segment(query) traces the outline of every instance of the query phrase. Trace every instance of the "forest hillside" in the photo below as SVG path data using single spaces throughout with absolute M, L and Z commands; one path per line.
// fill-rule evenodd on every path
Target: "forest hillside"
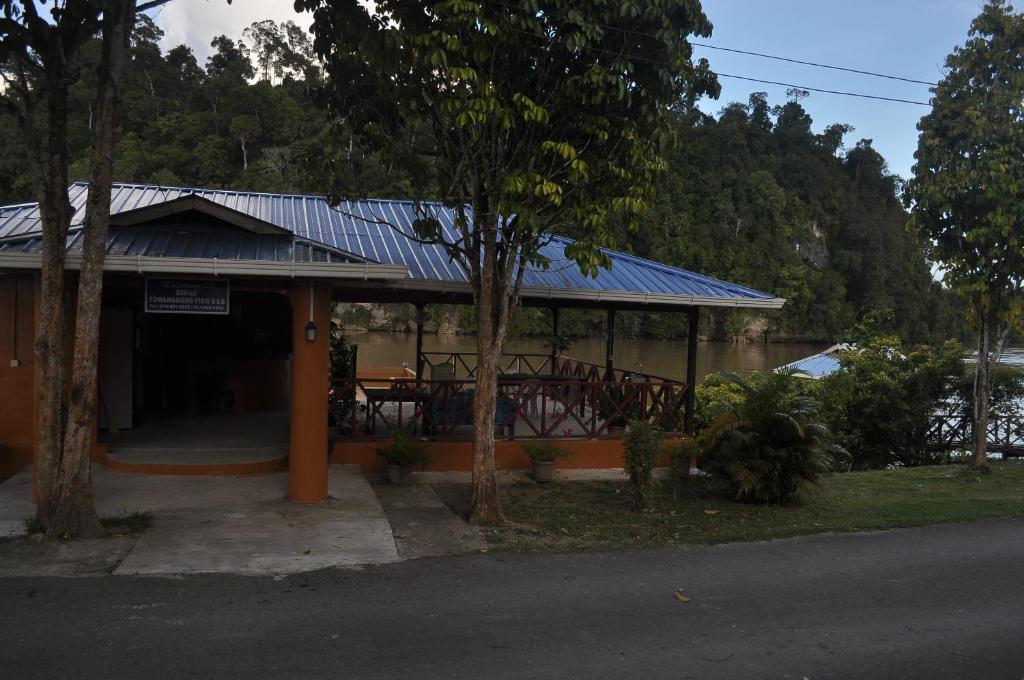
M 619 235 L 620 249 L 789 298 L 784 310 L 766 315 L 724 311 L 705 315 L 703 332 L 716 337 L 844 339 L 858 324 L 896 333 L 911 341 L 937 340 L 960 334 L 962 315 L 952 296 L 933 280 L 922 250 L 905 229 L 907 215 L 900 200 L 901 180 L 888 172 L 884 160 L 865 139 L 850 145 L 851 128 L 837 122 L 816 134 L 796 92 L 791 101 L 773 104 L 757 92 L 745 103 L 727 103 L 715 117 L 696 110 L 679 111 L 678 142 L 660 184 L 657 200 L 637 233 Z M 219 36 L 212 41 L 213 53 L 203 65 L 185 45 L 161 52 L 159 28 L 143 16 L 134 40 L 124 93 L 124 130 L 118 153 L 116 179 L 127 182 L 369 197 L 421 197 L 431 190 L 399 168 L 387 167 L 352 143 L 347 131 L 318 104 L 317 91 L 321 76 L 307 33 L 293 23 L 258 22 L 236 37 Z M 74 180 L 86 178 L 96 45 L 90 46 L 72 97 L 70 136 Z M 0 117 L 0 205 L 34 200 L 22 143 L 11 120 Z M 636 314 L 619 321 L 624 333 L 673 338 L 685 332 L 683 314 Z M 580 313 L 563 316 L 565 330 L 579 335 L 600 332 L 604 316 Z M 399 327 L 404 313 L 394 309 L 352 310 L 350 318 Z M 431 310 L 436 326 L 471 327 L 471 310 Z M 516 333 L 545 332 L 547 325 L 540 311 L 524 310 L 516 317 Z

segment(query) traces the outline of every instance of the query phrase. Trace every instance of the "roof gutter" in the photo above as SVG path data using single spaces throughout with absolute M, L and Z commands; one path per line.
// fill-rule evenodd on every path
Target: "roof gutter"
M 176 274 L 224 276 L 245 276 L 298 278 L 372 280 L 401 280 L 408 277 L 408 268 L 403 265 L 390 265 L 366 263 L 312 263 L 196 258 L 180 258 L 107 255 L 104 261 L 104 272 L 125 272 L 141 274 Z M 37 253 L 0 253 L 0 269 L 41 269 L 42 256 Z M 80 255 L 68 254 L 65 268 L 69 270 L 81 270 L 82 259 Z
M 521 290 L 521 298 L 538 299 L 547 301 L 590 302 L 612 305 L 616 303 L 638 305 L 691 307 L 695 306 L 710 307 L 722 307 L 748 309 L 780 309 L 787 301 L 783 298 L 722 297 L 677 294 L 560 288 L 524 286 Z M 472 293 L 471 285 L 464 282 L 439 282 L 414 279 L 404 279 L 391 285 L 399 289 L 438 292 L 453 292 Z

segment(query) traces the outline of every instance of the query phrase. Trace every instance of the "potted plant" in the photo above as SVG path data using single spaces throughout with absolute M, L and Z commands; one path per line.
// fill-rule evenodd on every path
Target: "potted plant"
M 377 448 L 377 457 L 388 466 L 388 479 L 390 483 L 399 485 L 411 482 L 412 468 L 415 464 L 425 468 L 432 461 L 427 444 L 413 438 L 408 431 L 402 428 L 397 428 L 389 445 Z
M 333 447 L 333 443 L 339 435 L 350 434 L 352 415 L 357 407 L 356 394 L 356 364 L 357 346 L 351 343 L 345 338 L 341 325 L 332 320 L 329 361 L 331 386 L 328 395 L 328 420 L 329 452 Z
M 570 458 L 570 452 L 562 447 L 552 443 L 538 443 L 534 444 L 524 444 L 523 449 L 532 461 L 532 475 L 536 482 L 541 483 L 551 482 L 553 477 L 555 461 Z

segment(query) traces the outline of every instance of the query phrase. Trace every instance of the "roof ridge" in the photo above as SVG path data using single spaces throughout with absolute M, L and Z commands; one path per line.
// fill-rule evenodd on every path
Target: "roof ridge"
M 323 195 L 295 193 L 281 193 L 218 188 L 189 187 L 170 185 L 137 183 L 129 182 L 113 182 L 112 187 L 118 187 L 170 191 L 177 191 L 197 195 L 204 193 L 221 193 L 237 195 L 260 196 L 266 196 L 284 198 L 295 198 L 327 200 Z M 89 182 L 83 181 L 71 182 L 71 186 L 87 186 Z

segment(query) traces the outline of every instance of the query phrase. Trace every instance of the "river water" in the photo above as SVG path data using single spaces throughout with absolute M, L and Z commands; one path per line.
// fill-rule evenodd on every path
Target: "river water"
M 828 345 L 800 343 L 753 343 L 701 342 L 698 348 L 698 375 L 701 380 L 707 373 L 728 371 L 742 375 L 768 370 L 822 351 Z M 614 358 L 616 368 L 680 380 L 685 378 L 686 341 L 657 340 L 616 337 Z M 376 367 L 415 366 L 415 335 L 411 333 L 361 332 L 348 330 L 346 335 L 350 341 L 358 345 L 358 365 L 361 370 Z M 425 335 L 424 352 L 475 352 L 475 335 Z M 582 360 L 604 364 L 605 339 L 585 338 L 576 340 L 566 354 Z M 514 338 L 506 343 L 506 352 L 549 354 L 543 338 Z

